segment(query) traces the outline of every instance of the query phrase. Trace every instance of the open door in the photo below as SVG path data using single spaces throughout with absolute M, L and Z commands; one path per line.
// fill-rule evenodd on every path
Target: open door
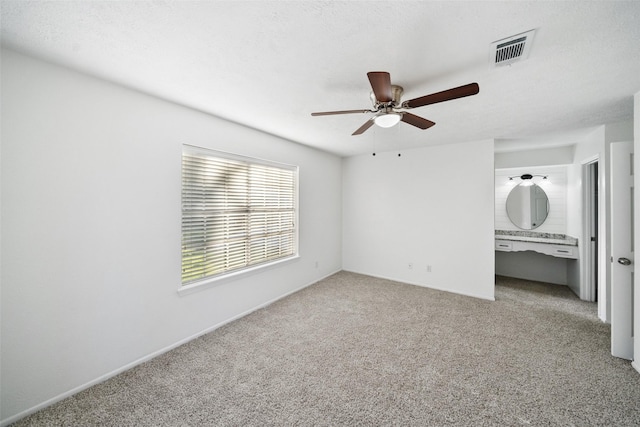
M 633 286 L 634 264 L 633 213 L 634 188 L 633 183 L 633 142 L 618 142 L 611 144 L 611 277 L 611 349 L 612 355 L 629 360 L 633 360 Z

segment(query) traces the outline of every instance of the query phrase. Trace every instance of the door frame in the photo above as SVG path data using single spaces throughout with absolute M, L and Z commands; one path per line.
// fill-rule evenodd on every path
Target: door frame
M 608 193 L 605 186 L 605 176 L 607 168 L 600 153 L 583 159 L 580 163 L 580 177 L 582 181 L 581 189 L 582 197 L 581 203 L 582 237 L 579 242 L 580 248 L 580 299 L 593 301 L 593 298 L 588 299 L 592 294 L 591 283 L 588 279 L 590 274 L 593 274 L 593 266 L 588 262 L 590 251 L 587 240 L 590 233 L 590 225 L 591 216 L 587 209 L 590 197 L 589 176 L 589 169 L 594 162 L 598 162 L 597 177 L 598 192 L 597 211 L 597 227 L 598 231 L 597 252 L 598 287 L 597 292 L 598 317 L 604 322 L 610 322 L 610 290 L 608 257 L 610 256 L 607 246 L 608 236 L 607 223 L 608 219 Z

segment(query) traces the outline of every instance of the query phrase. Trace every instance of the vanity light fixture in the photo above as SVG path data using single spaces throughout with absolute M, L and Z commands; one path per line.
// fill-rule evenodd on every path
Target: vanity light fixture
M 519 177 L 522 181 L 521 185 L 526 186 L 530 186 L 534 184 L 533 179 L 533 177 L 542 177 L 544 181 L 548 179 L 548 175 L 542 175 L 522 174 L 524 175 L 516 176 L 510 176 L 509 179 L 511 182 L 515 178 Z

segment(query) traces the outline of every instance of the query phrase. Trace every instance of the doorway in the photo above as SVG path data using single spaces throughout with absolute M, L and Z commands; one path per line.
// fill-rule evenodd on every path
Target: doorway
M 585 186 L 585 234 L 586 242 L 585 249 L 586 271 L 585 277 L 586 287 L 586 294 L 583 299 L 596 303 L 599 299 L 599 293 L 600 289 L 598 277 L 599 276 L 598 253 L 599 232 L 598 225 L 599 216 L 598 213 L 598 176 L 598 161 L 597 159 L 583 165 L 583 174 Z

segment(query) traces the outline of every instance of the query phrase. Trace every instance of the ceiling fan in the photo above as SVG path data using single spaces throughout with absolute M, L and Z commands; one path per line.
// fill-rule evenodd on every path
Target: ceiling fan
M 317 116 L 362 113 L 375 113 L 373 117 L 356 130 L 352 135 L 360 135 L 375 124 L 381 127 L 391 127 L 401 121 L 422 129 L 426 129 L 436 124 L 434 122 L 410 113 L 405 110 L 473 95 L 479 93 L 479 86 L 476 82 L 401 102 L 400 99 L 403 93 L 403 87 L 396 85 L 392 85 L 390 81 L 390 74 L 386 72 L 368 72 L 367 74 L 373 91 L 371 93 L 372 109 L 319 112 L 310 113 L 313 116 Z

